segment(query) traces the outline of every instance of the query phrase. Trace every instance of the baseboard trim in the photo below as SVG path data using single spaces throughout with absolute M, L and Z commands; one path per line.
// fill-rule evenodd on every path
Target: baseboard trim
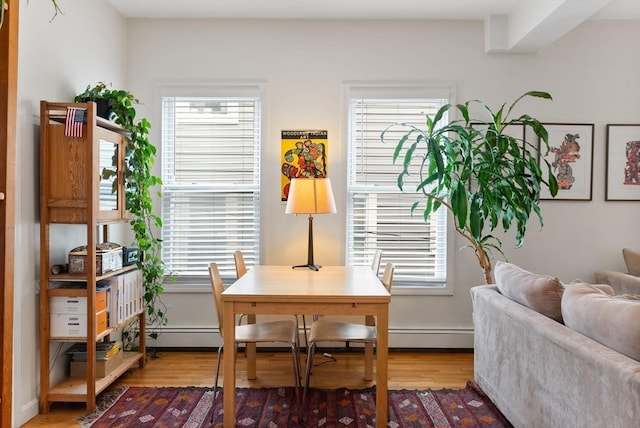
M 389 329 L 389 349 L 473 349 L 473 328 L 460 328 L 450 329 Z M 186 348 L 217 349 L 221 344 L 221 338 L 217 327 L 165 327 L 156 340 L 147 339 L 147 346 L 153 348 Z M 304 337 L 301 330 L 301 343 L 304 343 Z

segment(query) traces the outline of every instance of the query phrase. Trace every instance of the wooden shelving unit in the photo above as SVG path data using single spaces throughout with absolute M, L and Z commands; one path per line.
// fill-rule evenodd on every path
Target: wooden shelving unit
M 96 396 L 134 365 L 144 368 L 146 347 L 145 342 L 145 314 L 142 305 L 119 324 L 120 326 L 137 321 L 140 334 L 139 352 L 125 352 L 121 363 L 104 377 L 96 378 L 96 343 L 109 338 L 118 327 L 111 326 L 96 334 L 96 283 L 136 270 L 135 265 L 101 274 L 96 273 L 96 248 L 102 227 L 102 238 L 107 241 L 109 225 L 128 222 L 124 199 L 124 155 L 127 136 L 124 130 L 116 124 L 97 117 L 95 103 L 56 103 L 41 101 L 40 180 L 40 242 L 40 413 L 47 413 L 52 402 L 85 402 L 89 411 L 96 406 Z M 64 273 L 55 275 L 51 273 L 51 227 L 57 224 L 73 224 L 86 227 L 86 272 L 79 274 Z M 52 337 L 50 322 L 50 299 L 57 296 L 86 298 L 86 336 Z M 55 385 L 51 385 L 50 370 L 50 342 L 87 342 L 86 378 L 67 378 Z M 66 136 L 65 131 L 67 107 L 87 110 L 82 136 Z M 105 179 L 101 172 L 110 167 L 115 173 L 113 178 Z

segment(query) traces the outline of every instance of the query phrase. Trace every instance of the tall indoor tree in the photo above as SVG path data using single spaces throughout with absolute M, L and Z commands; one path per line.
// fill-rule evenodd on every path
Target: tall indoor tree
M 492 250 L 504 255 L 501 240 L 492 233 L 500 224 L 506 233 L 514 223 L 516 247 L 523 246 L 528 219 L 534 212 L 542 227 L 543 219 L 539 204 L 540 191 L 545 185 L 554 198 L 559 188 L 551 166 L 543 156 L 549 152 L 548 134 L 541 122 L 526 113 L 510 119 L 516 105 L 526 96 L 552 100 L 551 94 L 539 91 L 530 91 L 522 95 L 507 107 L 505 102 L 496 112 L 478 99 L 455 105 L 447 104 L 440 108 L 435 115 L 426 117 L 426 128 L 422 129 L 403 123 L 395 123 L 386 128 L 381 135 L 382 142 L 393 131 L 401 130 L 393 155 L 393 163 L 402 158 L 402 169 L 396 182 L 402 191 L 406 180 L 412 171 L 418 171 L 419 176 L 416 191 L 422 195 L 411 207 L 412 212 L 422 206 L 422 214 L 425 220 L 436 210 L 444 206 L 453 217 L 456 232 L 469 242 L 484 273 L 486 283 L 493 282 Z M 517 126 L 532 130 L 539 140 L 539 144 L 514 136 L 507 131 Z M 484 113 L 483 117 L 475 118 L 470 115 L 474 107 Z M 459 114 L 461 118 L 449 122 L 448 117 L 451 112 Z

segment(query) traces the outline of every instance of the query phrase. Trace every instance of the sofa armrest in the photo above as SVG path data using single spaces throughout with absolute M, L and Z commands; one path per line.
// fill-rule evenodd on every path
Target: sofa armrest
M 608 284 L 613 288 L 616 295 L 625 294 L 629 294 L 640 295 L 640 277 L 626 273 L 615 271 L 603 270 L 595 273 L 595 282 Z

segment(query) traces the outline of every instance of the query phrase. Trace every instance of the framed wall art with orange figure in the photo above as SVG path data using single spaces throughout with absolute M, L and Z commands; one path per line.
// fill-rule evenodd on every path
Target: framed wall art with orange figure
M 291 179 L 296 178 L 322 178 L 327 177 L 327 156 L 328 142 L 326 130 L 283 130 L 281 133 L 281 201 L 287 201 Z
M 605 200 L 614 201 L 635 201 L 640 200 L 640 124 L 626 125 L 628 124 L 607 124 L 606 189 Z

